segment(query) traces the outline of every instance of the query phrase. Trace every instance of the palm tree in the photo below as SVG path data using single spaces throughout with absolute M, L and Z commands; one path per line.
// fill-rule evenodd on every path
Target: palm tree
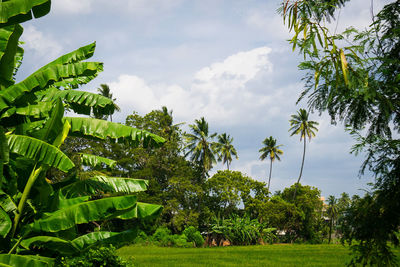
M 268 185 L 268 192 L 269 192 L 271 176 L 272 172 L 272 164 L 275 159 L 279 160 L 280 162 L 280 157 L 283 153 L 283 152 L 279 147 L 283 145 L 276 145 L 277 141 L 271 135 L 270 137 L 265 139 L 262 144 L 266 145 L 259 150 L 261 154 L 260 159 L 263 160 L 267 158 L 269 155 L 270 161 L 270 169 Z
M 224 165 L 226 162 L 227 168 L 227 170 L 229 170 L 229 166 L 232 160 L 232 155 L 236 157 L 236 159 L 238 159 L 237 152 L 233 145 L 232 146 L 233 138 L 228 135 L 224 133 L 218 136 L 218 140 L 215 144 L 215 151 L 217 152 L 218 156 L 218 161 L 222 161 Z
M 113 94 L 112 94 L 110 89 L 108 85 L 106 84 L 100 84 L 100 88 L 97 88 L 97 92 L 98 91 L 100 95 L 104 96 L 112 100 L 112 101 L 116 101 L 116 98 L 113 98 Z M 114 108 L 116 111 L 120 111 L 120 107 L 114 103 Z M 112 123 L 112 115 L 110 112 L 109 117 L 110 115 L 110 120 Z M 106 120 L 108 116 L 105 116 L 105 118 Z
M 205 179 L 208 171 L 212 168 L 213 163 L 216 163 L 214 147 L 212 140 L 216 135 L 216 132 L 210 135 L 208 125 L 203 116 L 200 120 L 195 120 L 195 124 L 189 125 L 192 133 L 185 133 L 184 137 L 187 143 L 184 148 L 187 152 L 184 157 L 190 155 L 191 161 L 199 163 L 202 169 L 202 178 Z
M 305 109 L 300 109 L 295 115 L 291 115 L 290 126 L 292 127 L 288 130 L 291 131 L 291 137 L 295 134 L 300 134 L 300 140 L 301 142 L 304 138 L 304 146 L 302 162 L 299 176 L 296 185 L 293 198 L 294 200 L 296 195 L 297 190 L 302 174 L 304 164 L 306 148 L 306 140 L 307 136 L 310 141 L 312 140 L 310 139 L 316 135 L 315 133 L 319 130 L 315 127 L 320 123 L 314 121 L 310 121 L 308 120 L 309 114 Z
M 334 196 L 330 195 L 328 199 L 328 205 L 327 212 L 329 219 L 330 217 L 329 234 L 329 238 L 328 243 L 332 242 L 331 241 L 332 229 L 334 225 L 335 220 L 338 214 L 338 211 L 337 200 Z

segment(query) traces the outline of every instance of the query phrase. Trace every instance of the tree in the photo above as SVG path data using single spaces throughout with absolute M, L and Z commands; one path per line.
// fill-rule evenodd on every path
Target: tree
M 331 117 L 332 122 L 343 121 L 347 128 L 356 139 L 357 143 L 353 148 L 353 152 L 358 153 L 365 150 L 367 156 L 361 167 L 360 176 L 367 167 L 375 174 L 375 182 L 373 197 L 365 198 L 355 210 L 360 212 L 359 217 L 369 218 L 362 221 L 356 218 L 356 213 L 350 213 L 347 221 L 353 223 L 346 238 L 349 242 L 354 238 L 361 242 L 354 247 L 357 251 L 353 262 L 371 263 L 383 265 L 396 264 L 394 254 L 390 252 L 387 241 L 398 243 L 395 233 L 400 225 L 400 208 L 398 200 L 400 190 L 399 186 L 400 161 L 399 157 L 400 143 L 397 137 L 393 138 L 392 131 L 399 133 L 400 117 L 399 91 L 400 60 L 399 56 L 400 0 L 389 2 L 376 16 L 372 11 L 372 24 L 361 32 L 351 27 L 341 34 L 332 33 L 324 26 L 326 21 L 333 17 L 335 11 L 344 5 L 347 0 L 338 0 L 321 2 L 307 1 L 289 1 L 285 0 L 280 10 L 290 30 L 295 32 L 291 40 L 294 50 L 297 46 L 304 55 L 305 60 L 298 66 L 306 72 L 305 76 L 306 86 L 298 101 L 308 96 L 309 109 L 321 112 L 327 111 Z M 384 212 L 375 214 L 375 208 Z M 369 223 L 369 231 L 364 231 Z M 364 208 L 371 205 L 372 209 Z M 337 40 L 347 40 L 342 42 Z
M 92 222 L 113 218 L 127 219 L 157 216 L 161 212 L 162 206 L 137 202 L 136 192 L 145 190 L 147 186 L 146 181 L 119 177 L 93 176 L 82 181 L 76 174 L 74 162 L 61 151 L 60 147 L 68 135 L 82 136 L 99 140 L 108 139 L 148 147 L 157 147 L 165 143 L 164 139 L 148 132 L 123 125 L 91 118 L 65 117 L 65 107 L 79 114 L 89 115 L 99 111 L 108 114 L 114 111 L 114 106 L 111 100 L 102 96 L 82 91 L 73 90 L 95 78 L 103 68 L 102 63 L 84 61 L 94 55 L 95 43 L 87 45 L 60 57 L 41 68 L 22 81 L 15 81 L 15 74 L 21 63 L 23 52 L 19 42 L 23 29 L 17 22 L 28 20 L 32 13 L 37 17 L 48 12 L 50 1 L 37 1 L 23 5 L 12 0 L 0 3 L 2 14 L 0 28 L 0 117 L 0 241 L 0 254 L 0 264 L 8 266 L 52 266 L 54 262 L 53 256 L 62 255 L 75 255 L 102 242 L 109 243 L 130 239 L 136 235 L 136 231 L 116 232 L 103 231 L 93 232 Z M 68 179 L 61 181 L 55 180 L 47 172 L 51 167 L 67 173 Z M 87 164 L 112 162 L 92 155 L 84 157 Z M 85 224 L 91 233 L 81 233 L 78 228 Z
M 232 160 L 232 155 L 236 157 L 236 159 L 238 159 L 237 152 L 233 145 L 232 146 L 233 138 L 226 134 L 226 133 L 222 133 L 224 134 L 218 135 L 218 140 L 215 144 L 215 150 L 218 156 L 218 161 L 222 161 L 224 165 L 226 162 L 227 168 L 227 170 L 229 170 L 229 166 Z
M 108 85 L 106 84 L 100 84 L 100 88 L 99 88 L 96 90 L 100 93 L 99 94 L 110 99 L 114 102 L 116 101 L 116 98 L 113 98 L 113 94 L 112 94 L 110 89 Z M 114 110 L 119 111 L 120 111 L 120 107 L 114 103 Z M 110 120 L 112 123 L 112 114 L 107 114 L 105 117 L 106 120 L 108 116 L 110 116 Z
M 269 155 L 270 161 L 270 168 L 268 186 L 268 190 L 269 192 L 272 170 L 272 164 L 275 159 L 279 160 L 280 162 L 280 156 L 278 156 L 283 154 L 283 152 L 279 147 L 283 145 L 276 145 L 276 139 L 275 139 L 271 136 L 263 141 L 264 147 L 259 150 L 260 153 L 262 153 L 260 157 L 261 161 L 262 160 L 266 159 Z
M 300 181 L 302 174 L 304 164 L 306 148 L 306 142 L 307 136 L 310 141 L 311 141 L 311 137 L 315 137 L 315 132 L 319 130 L 315 127 L 320 123 L 313 121 L 309 121 L 308 116 L 309 118 L 309 113 L 304 109 L 300 109 L 297 114 L 291 116 L 290 124 L 291 128 L 288 130 L 291 131 L 291 135 L 292 137 L 295 133 L 300 135 L 300 140 L 301 142 L 303 138 L 304 144 L 302 162 L 299 176 L 296 184 L 298 184 Z M 297 190 L 297 186 L 296 185 L 296 190 L 294 192 L 293 199 L 295 199 Z
M 338 211 L 337 200 L 334 196 L 330 195 L 328 198 L 328 202 L 327 213 L 330 220 L 329 229 L 329 236 L 328 243 L 330 243 L 331 242 L 332 230 L 338 215 Z
M 200 165 L 202 172 L 202 179 L 205 179 L 208 174 L 208 172 L 212 167 L 213 164 L 216 163 L 215 154 L 213 147 L 213 138 L 217 135 L 216 133 L 210 134 L 208 124 L 203 117 L 198 120 L 196 119 L 194 124 L 189 125 L 192 133 L 184 133 L 184 137 L 186 141 L 185 150 L 187 150 L 185 157 L 189 155 L 192 162 L 196 162 Z

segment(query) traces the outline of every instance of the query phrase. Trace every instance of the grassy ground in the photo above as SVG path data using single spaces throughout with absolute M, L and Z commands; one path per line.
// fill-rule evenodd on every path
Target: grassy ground
M 258 266 L 326 266 L 343 266 L 348 262 L 350 258 L 348 249 L 340 245 L 292 245 L 280 244 L 278 245 L 235 247 L 197 248 L 175 248 L 130 246 L 119 249 L 117 253 L 125 259 L 133 259 L 136 267 L 150 266 L 152 267 L 163 266 Z M 400 252 L 398 249 L 395 254 L 400 257 Z

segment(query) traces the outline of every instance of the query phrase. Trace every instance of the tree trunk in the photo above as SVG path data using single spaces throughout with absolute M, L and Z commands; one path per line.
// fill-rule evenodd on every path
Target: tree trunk
M 331 242 L 331 238 L 333 225 L 333 218 L 331 218 L 330 222 L 329 235 L 328 244 L 332 243 Z
M 297 181 L 294 194 L 293 199 L 294 201 L 295 199 L 298 187 L 302 174 L 304 163 L 305 158 L 306 146 L 306 135 L 304 138 L 304 145 L 303 156 L 302 161 L 301 168 L 298 180 Z
M 270 171 L 269 175 L 268 188 L 267 189 L 269 194 L 270 183 L 272 171 L 272 159 L 270 159 Z
M 227 161 L 227 169 L 229 172 L 229 161 Z

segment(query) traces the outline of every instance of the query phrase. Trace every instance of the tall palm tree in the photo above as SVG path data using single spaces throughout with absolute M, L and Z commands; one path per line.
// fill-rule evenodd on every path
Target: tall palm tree
M 315 137 L 316 133 L 318 130 L 316 126 L 320 124 L 319 123 L 314 121 L 309 121 L 308 116 L 309 118 L 309 113 L 304 109 L 300 109 L 295 115 L 291 115 L 290 124 L 291 128 L 288 130 L 291 131 L 291 136 L 298 134 L 300 135 L 300 141 L 304 140 L 304 145 L 302 162 L 299 176 L 297 181 L 293 199 L 295 199 L 296 194 L 297 190 L 302 174 L 304 164 L 306 148 L 306 142 L 307 136 L 310 141 L 312 137 Z
M 261 154 L 260 159 L 263 160 L 267 158 L 269 155 L 270 161 L 270 169 L 268 185 L 268 192 L 269 192 L 271 176 L 272 172 L 272 164 L 275 159 L 279 160 L 280 162 L 280 155 L 283 155 L 283 151 L 278 148 L 283 145 L 276 145 L 277 142 L 278 141 L 271 136 L 267 138 L 262 142 L 264 146 L 259 151 Z
M 327 212 L 329 219 L 330 217 L 329 234 L 329 238 L 328 243 L 330 243 L 331 242 L 332 230 L 333 227 L 338 214 L 338 211 L 337 200 L 334 196 L 330 195 L 328 198 L 328 205 Z
M 116 98 L 113 98 L 113 94 L 112 94 L 110 89 L 108 85 L 106 84 L 100 84 L 100 88 L 97 88 L 97 92 L 98 91 L 100 95 L 104 96 L 110 99 L 114 102 L 116 101 Z M 120 107 L 114 103 L 114 108 L 116 111 L 120 111 Z M 112 115 L 110 112 L 109 117 L 110 115 L 110 120 L 112 123 Z M 107 119 L 107 116 L 104 118 Z
M 184 137 L 186 141 L 185 150 L 187 150 L 185 157 L 189 155 L 191 160 L 200 164 L 202 168 L 202 178 L 205 179 L 209 170 L 212 168 L 213 163 L 216 163 L 214 147 L 212 139 L 216 136 L 216 133 L 210 134 L 209 133 L 208 123 L 205 120 L 203 116 L 200 120 L 195 119 L 195 124 L 189 125 L 192 133 L 185 133 Z
M 229 166 L 232 160 L 232 156 L 235 156 L 237 160 L 238 159 L 237 152 L 232 143 L 234 139 L 225 133 L 222 134 L 218 136 L 218 140 L 215 144 L 215 151 L 217 152 L 218 156 L 218 161 L 222 161 L 224 165 L 226 162 L 227 168 L 227 170 L 229 170 Z

